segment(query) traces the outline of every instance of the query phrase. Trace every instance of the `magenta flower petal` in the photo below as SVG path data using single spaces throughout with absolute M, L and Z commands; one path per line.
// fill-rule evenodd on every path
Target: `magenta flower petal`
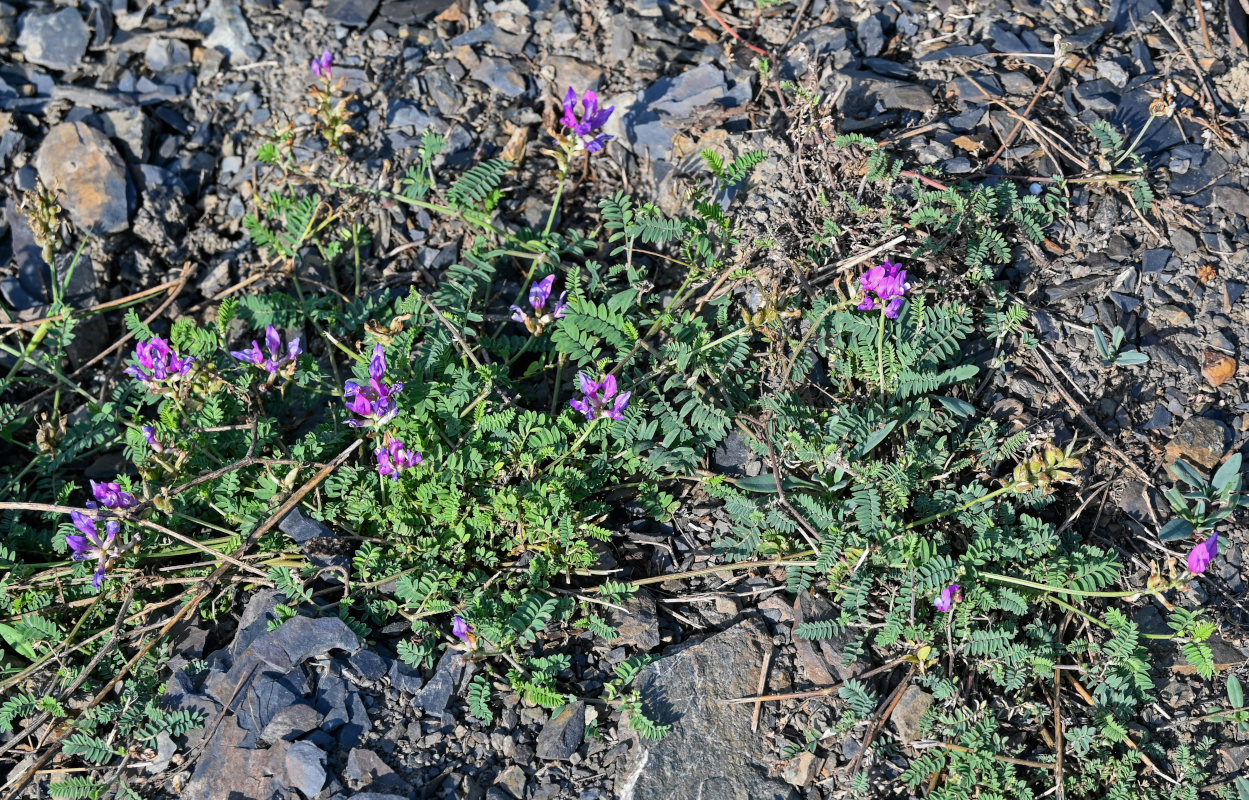
M 962 600 L 961 591 L 959 584 L 952 584 L 942 591 L 941 595 L 933 602 L 937 609 L 944 612 L 949 612 L 953 610 L 954 605 Z
M 563 124 L 578 140 L 581 145 L 590 152 L 599 152 L 610 137 L 603 135 L 596 135 L 608 121 L 614 110 L 614 106 L 599 110 L 597 94 L 591 90 L 587 90 L 581 97 L 582 113 L 579 120 L 576 113 L 577 94 L 571 86 L 563 99 L 564 113 L 562 119 Z
M 1217 531 L 1203 542 L 1195 546 L 1188 556 L 1187 561 L 1190 571 L 1195 574 L 1202 574 L 1218 554 L 1218 536 Z

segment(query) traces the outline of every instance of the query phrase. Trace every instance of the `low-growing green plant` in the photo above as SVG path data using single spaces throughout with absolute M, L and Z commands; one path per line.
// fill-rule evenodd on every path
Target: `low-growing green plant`
M 1099 326 L 1093 325 L 1093 334 L 1095 345 L 1103 366 L 1131 366 L 1143 364 L 1149 361 L 1149 355 L 1136 350 L 1122 350 L 1125 333 L 1121 326 L 1115 326 L 1109 340 Z
M 335 615 L 364 637 L 405 620 L 399 658 L 428 668 L 448 646 L 486 664 L 467 690 L 470 713 L 489 725 L 496 690 L 551 709 L 569 703 L 571 658 L 549 634 L 562 630 L 608 642 L 617 637 L 604 610 L 631 597 L 637 584 L 603 578 L 597 562 L 620 517 L 611 495 L 628 490 L 640 511 L 666 521 L 678 510 L 675 479 L 695 480 L 722 505 L 732 531 L 716 544 L 729 569 L 784 567 L 791 591 L 829 591 L 836 612 L 798 627 L 800 638 L 842 638 L 848 662 L 872 649 L 943 703 L 924 722 L 942 748 L 922 754 L 903 777 L 912 785 L 946 775 L 933 797 L 1034 797 L 1018 721 L 993 706 L 950 707 L 972 679 L 1039 721 L 1050 706 L 1036 695 L 1073 664 L 1087 710 L 1068 747 L 1067 797 L 1085 797 L 1136 782 L 1155 745 L 1134 740 L 1128 722 L 1153 693 L 1143 634 L 1111 600 L 1172 591 L 1192 577 L 1186 572 L 1123 591 L 1119 555 L 1047 520 L 1046 506 L 1085 470 L 1081 450 L 1023 432 L 1009 433 L 975 407 L 967 343 L 986 330 L 1002 354 L 1009 339 L 1030 346 L 1021 308 L 996 290 L 986 312 L 924 290 L 924 272 L 886 260 L 820 294 L 782 285 L 743 309 L 734 292 L 754 279 L 738 225 L 720 199 L 769 156 L 703 154 L 709 173 L 675 216 L 621 191 L 597 203 L 604 243 L 560 223 L 568 174 L 605 145 L 608 109 L 570 89 L 550 156 L 558 179 L 543 227 L 511 231 L 495 220 L 512 164 L 491 158 L 450 179 L 436 166 L 444 139 L 429 132 L 392 192 L 343 182 L 332 160 L 301 159 L 299 135 L 285 128 L 259 149 L 269 189 L 245 224 L 257 246 L 289 275 L 294 293 L 231 298 L 203 321 L 185 315 L 160 333 L 131 310 L 124 323 L 137 344 L 122 379 L 93 396 L 62 371 L 79 316 L 59 304 L 22 348 L 4 348 L 17 362 L 2 387 L 28 392 L 0 410 L 3 435 L 30 459 L 0 482 L 2 628 L 0 732 L 26 735 L 57 718 L 42 759 L 58 750 L 102 769 L 61 781 L 54 795 L 94 797 L 118 784 L 118 747 L 181 733 L 202 721 L 192 712 L 158 706 L 165 636 L 191 614 L 213 619 L 233 608 L 244 586 L 275 586 L 284 596 L 274 626 L 298 615 Z M 1019 196 L 1011 183 L 948 185 L 906 170 L 874 143 L 852 136 L 868 179 L 896 194 L 872 209 L 842 195 L 835 201 L 892 236 L 908 225 L 920 235 L 911 262 L 942 256 L 954 241 L 973 284 L 993 277 L 984 265 L 1008 261 L 1012 238 L 1037 241 L 1062 206 L 1056 193 Z M 357 211 L 374 201 L 435 214 L 464 227 L 464 248 L 431 289 L 365 293 L 369 238 Z M 1227 518 L 1239 502 L 1239 456 L 1211 481 L 1172 498 L 1188 532 L 1168 525 L 1164 541 L 1180 540 Z M 623 660 L 596 699 L 622 712 L 638 736 L 660 738 L 669 726 L 649 717 L 635 680 L 652 655 Z M 296 505 L 350 542 L 347 566 L 324 567 L 277 528 Z M 351 131 L 327 53 L 315 62 L 317 131 L 337 154 L 347 148 Z M 767 466 L 753 479 L 700 474 L 711 449 L 737 431 Z M 1169 635 L 1203 674 L 1210 674 L 1212 622 L 1177 607 Z M 841 732 L 879 713 L 877 694 L 866 681 L 840 686 Z M 89 487 L 65 479 L 86 457 L 119 450 L 132 469 Z M 1172 757 L 1187 786 L 1200 776 L 1201 746 Z M 1217 553 L 1217 534 L 1192 550 L 1188 572 L 1199 575 Z M 830 215 L 812 248 L 830 248 L 843 231 Z M 159 608 L 169 617 L 153 634 L 142 620 Z M 326 264 L 332 286 L 310 275 L 312 260 Z M 71 415 L 62 412 L 70 392 L 88 401 Z M 65 702 L 81 686 L 96 693 L 85 704 Z M 47 395 L 46 417 L 26 432 Z M 121 740 L 98 736 L 110 723 Z

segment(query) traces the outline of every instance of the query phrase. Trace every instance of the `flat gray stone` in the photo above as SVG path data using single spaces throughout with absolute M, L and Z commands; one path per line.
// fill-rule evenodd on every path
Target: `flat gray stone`
M 641 589 L 632 598 L 621 604 L 627 611 L 621 611 L 611 607 L 608 612 L 608 623 L 616 628 L 619 636 L 614 644 L 634 647 L 644 652 L 648 652 L 659 646 L 660 640 L 655 599 L 645 589 Z
M 718 700 L 753 695 L 757 689 L 758 671 L 773 643 L 764 622 L 752 617 L 696 645 L 656 662 L 641 672 L 635 683 L 651 718 L 674 727 L 662 740 L 652 741 L 637 737 L 629 755 L 619 761 L 614 786 L 620 800 L 795 800 L 798 796 L 792 786 L 768 777 L 766 765 L 776 757 L 763 732 L 751 732 L 751 705 L 721 705 Z
M 259 54 L 259 50 L 236 0 L 212 0 L 196 23 L 196 29 L 205 35 L 203 46 L 209 49 L 216 49 L 226 54 L 234 64 L 252 63 Z
M 444 652 L 428 684 L 418 692 L 413 703 L 427 714 L 434 716 L 440 715 L 445 709 L 463 671 L 464 657 L 463 653 L 448 648 Z
M 85 53 L 91 35 L 81 16 L 72 8 L 64 8 L 51 14 L 28 14 L 22 18 L 21 32 L 18 38 L 18 45 L 26 61 L 59 70 L 67 70 L 77 65 Z
M 579 748 L 584 737 L 586 705 L 584 701 L 578 701 L 566 706 L 548 720 L 539 734 L 536 744 L 536 754 L 538 758 L 546 760 L 565 760 L 571 757 Z
M 300 791 L 307 797 L 315 797 L 325 785 L 326 775 L 326 753 L 310 742 L 301 741 L 292 743 L 286 753 L 284 762 L 287 781 L 288 785 Z

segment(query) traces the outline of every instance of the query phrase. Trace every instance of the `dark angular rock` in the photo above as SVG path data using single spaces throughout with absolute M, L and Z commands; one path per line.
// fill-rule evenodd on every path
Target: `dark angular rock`
M 374 752 L 361 748 L 354 748 L 349 753 L 343 773 L 343 778 L 351 789 L 362 789 L 367 788 L 373 791 L 392 791 L 408 795 L 412 790 L 412 786 L 402 778 Z
M 713 466 L 717 472 L 737 477 L 754 476 L 760 474 L 763 468 L 763 457 L 752 450 L 746 438 L 740 431 L 734 430 L 718 445 L 713 453 Z
M 373 726 L 364 704 L 359 694 L 352 693 L 347 696 L 348 721 L 337 730 L 336 739 L 341 748 L 345 749 L 357 746 L 365 735 Z
M 228 715 L 222 719 L 215 732 L 196 761 L 194 772 L 180 794 L 180 800 L 218 800 L 229 797 L 268 798 L 284 790 L 283 781 L 276 777 L 285 774 L 285 758 L 289 743 L 281 741 L 266 749 L 248 749 L 241 745 L 249 733 L 239 727 L 234 716 Z
M 425 22 L 450 7 L 455 0 L 384 0 L 381 5 L 380 12 L 383 17 L 398 25 L 412 25 Z
M 424 682 L 419 672 L 408 664 L 399 659 L 394 659 L 391 664 L 387 675 L 392 686 L 402 692 L 414 694 L 420 690 Z
M 321 792 L 326 780 L 326 753 L 310 742 L 301 741 L 292 743 L 286 753 L 284 763 L 287 784 L 301 792 L 306 797 L 314 797 Z
M 355 671 L 367 680 L 376 681 L 387 675 L 388 669 L 387 660 L 370 649 L 362 648 L 348 658 L 348 662 Z
M 274 610 L 277 604 L 285 604 L 288 600 L 284 594 L 274 589 L 265 589 L 258 592 L 249 599 L 240 618 L 234 640 L 227 650 L 229 659 L 234 660 L 256 640 L 267 632 L 269 622 L 278 620 Z
M 472 78 L 484 84 L 491 89 L 511 98 L 519 97 L 526 92 L 526 83 L 524 77 L 511 62 L 505 59 L 489 57 L 483 57 L 480 62 L 470 73 Z
M 1165 269 L 1171 257 L 1172 250 L 1167 249 L 1151 249 L 1144 252 L 1142 259 L 1142 270 L 1146 273 L 1157 273 Z
M 299 616 L 289 620 L 270 635 L 287 652 L 291 665 L 297 665 L 308 659 L 324 655 L 332 649 L 339 649 L 354 653 L 360 646 L 359 637 L 338 617 L 328 617 L 315 619 Z
M 306 517 L 298 506 L 288 513 L 278 524 L 278 528 L 289 536 L 298 544 L 302 544 L 312 538 L 332 537 L 336 534 L 322 522 Z
M 672 724 L 672 731 L 656 742 L 636 737 L 629 754 L 616 762 L 615 792 L 619 800 L 689 800 L 713 798 L 750 798 L 754 800 L 793 800 L 798 797 L 796 790 L 781 781 L 770 779 L 758 765 L 765 762 L 770 751 L 765 735 L 751 731 L 751 715 L 738 707 L 720 704 L 719 700 L 753 695 L 757 690 L 757 672 L 772 644 L 765 622 L 749 618 L 727 630 L 653 664 L 642 671 L 635 682 L 648 713 L 661 724 Z
M 268 743 L 284 739 L 290 741 L 298 738 L 309 732 L 318 728 L 322 720 L 322 714 L 307 702 L 299 701 L 278 710 L 269 720 L 260 733 L 260 741 Z
M 328 675 L 321 678 L 314 699 L 314 705 L 316 710 L 324 716 L 320 724 L 320 729 L 328 733 L 332 733 L 348 722 L 349 716 L 347 707 L 348 685 L 342 678 L 334 675 Z
M 585 711 L 586 705 L 584 701 L 578 701 L 564 707 L 559 713 L 553 715 L 544 726 L 537 739 L 535 752 L 538 758 L 545 760 L 565 760 L 571 757 L 579 748 L 584 737 L 585 725 Z
M 414 699 L 414 705 L 429 715 L 436 716 L 442 714 L 446 707 L 463 671 L 464 661 L 463 653 L 448 648 L 440 658 L 434 674 L 426 686 L 417 693 Z
M 932 705 L 934 701 L 933 696 L 916 686 L 908 686 L 903 693 L 890 717 L 890 721 L 898 733 L 900 739 L 905 745 L 921 737 L 920 722 L 924 714 Z
M 613 608 L 608 610 L 609 624 L 616 628 L 619 636 L 615 643 L 635 647 L 647 653 L 659 646 L 660 641 L 655 600 L 645 589 L 641 589 L 631 598 L 623 603 L 624 611 Z
M 17 41 L 25 61 L 58 70 L 67 70 L 77 65 L 84 55 L 90 39 L 90 33 L 80 14 L 71 8 L 64 8 L 52 13 L 29 13 L 21 18 L 21 31 Z
M 453 116 L 463 111 L 464 99 L 463 94 L 455 85 L 445 70 L 441 68 L 435 68 L 424 74 L 425 87 L 443 116 Z
M 259 56 L 260 51 L 236 0 L 210 0 L 209 4 L 196 23 L 196 29 L 205 35 L 203 46 L 208 49 L 219 51 L 227 56 L 233 64 L 251 63 Z
M 884 23 L 881 14 L 874 14 L 867 17 L 858 24 L 856 34 L 861 51 L 865 57 L 875 57 L 881 53 L 885 46 Z
M 366 26 L 377 9 L 379 0 L 330 0 L 324 13 L 328 20 L 350 27 L 361 27 Z

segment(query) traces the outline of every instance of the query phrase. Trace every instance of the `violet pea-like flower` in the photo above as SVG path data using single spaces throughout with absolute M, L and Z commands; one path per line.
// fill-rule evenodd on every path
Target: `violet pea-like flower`
M 944 612 L 951 612 L 955 604 L 962 600 L 961 589 L 959 584 L 952 584 L 942 591 L 941 595 L 933 602 L 937 609 Z
M 583 398 L 570 400 L 571 407 L 585 415 L 587 420 L 592 421 L 600 415 L 615 420 L 623 420 L 623 412 L 627 407 L 632 392 L 617 393 L 617 385 L 616 378 L 609 374 L 600 381 L 595 381 L 583 372 L 578 375 Z
M 194 360 L 193 356 L 184 358 L 171 348 L 168 342 L 160 337 L 155 337 L 148 342 L 141 342 L 136 346 L 135 357 L 138 363 L 127 368 L 124 372 L 146 383 L 162 382 L 185 374 L 190 371 Z
M 330 79 L 332 74 L 333 56 L 332 52 L 327 48 L 320 57 L 314 59 L 311 65 L 311 69 L 316 77 L 326 80 Z
M 422 463 L 422 455 L 408 447 L 403 441 L 387 436 L 383 444 L 376 452 L 376 456 L 378 464 L 377 468 L 380 475 L 397 481 L 401 472 L 412 468 Z
M 471 634 L 471 629 L 467 622 L 459 616 L 454 616 L 452 623 L 452 635 L 464 641 L 468 641 Z
M 1195 546 L 1186 559 L 1190 571 L 1195 574 L 1202 574 L 1218 554 L 1218 536 L 1217 531 L 1203 542 Z
M 288 371 L 293 371 L 294 365 L 299 355 L 303 353 L 299 336 L 291 340 L 285 350 L 282 346 L 281 335 L 275 326 L 269 325 L 266 332 L 265 340 L 268 356 L 263 352 L 259 343 L 254 339 L 250 350 L 230 351 L 231 356 L 238 360 L 253 364 L 267 370 L 271 376 L 277 375 L 285 366 Z
M 536 334 L 540 334 L 542 330 L 556 319 L 564 318 L 567 306 L 567 291 L 563 292 L 548 311 L 547 304 L 550 299 L 556 275 L 553 274 L 532 284 L 529 291 L 529 302 L 534 314 L 532 318 L 521 307 L 513 305 L 509 308 L 513 312 L 512 319 L 525 325 L 527 329 Z
M 123 509 L 133 507 L 137 502 L 133 495 L 121 489 L 119 483 L 97 483 L 91 479 L 90 484 L 95 500 L 87 503 L 88 508 L 94 509 L 101 505 L 109 509 Z
M 115 545 L 116 538 L 120 530 L 120 523 L 116 520 L 108 520 L 105 525 L 105 532 L 102 538 L 95 519 L 76 510 L 71 512 L 71 517 L 76 528 L 80 531 L 81 535 L 66 535 L 66 542 L 72 552 L 72 560 L 79 561 L 96 560 L 98 565 L 93 578 L 93 586 L 98 590 L 104 581 L 106 565 L 110 557 L 116 556 L 119 552 Z
M 873 310 L 878 302 L 884 304 L 886 317 L 893 319 L 897 317 L 903 303 L 903 297 L 912 285 L 906 281 L 907 272 L 898 265 L 886 260 L 884 264 L 871 268 L 859 278 L 865 293 L 864 299 L 858 306 L 859 310 Z
M 593 135 L 602 129 L 614 110 L 614 105 L 599 110 L 597 94 L 589 89 L 580 97 L 582 112 L 579 119 L 576 110 L 578 96 L 574 89 L 570 86 L 563 100 L 564 113 L 561 121 L 577 138 L 578 142 L 589 152 L 599 152 L 612 137 L 606 134 Z
M 165 448 L 163 444 L 157 439 L 154 426 L 146 425 L 141 428 L 144 437 L 154 452 L 159 453 L 164 452 Z
M 398 412 L 397 394 L 403 389 L 403 383 L 398 383 L 390 386 L 382 382 L 387 368 L 383 346 L 379 342 L 375 346 L 369 369 L 370 378 L 367 385 L 362 385 L 355 381 L 347 381 L 344 386 L 344 396 L 348 409 L 363 418 L 358 420 L 350 420 L 346 423 L 352 427 L 380 426 L 393 418 Z

